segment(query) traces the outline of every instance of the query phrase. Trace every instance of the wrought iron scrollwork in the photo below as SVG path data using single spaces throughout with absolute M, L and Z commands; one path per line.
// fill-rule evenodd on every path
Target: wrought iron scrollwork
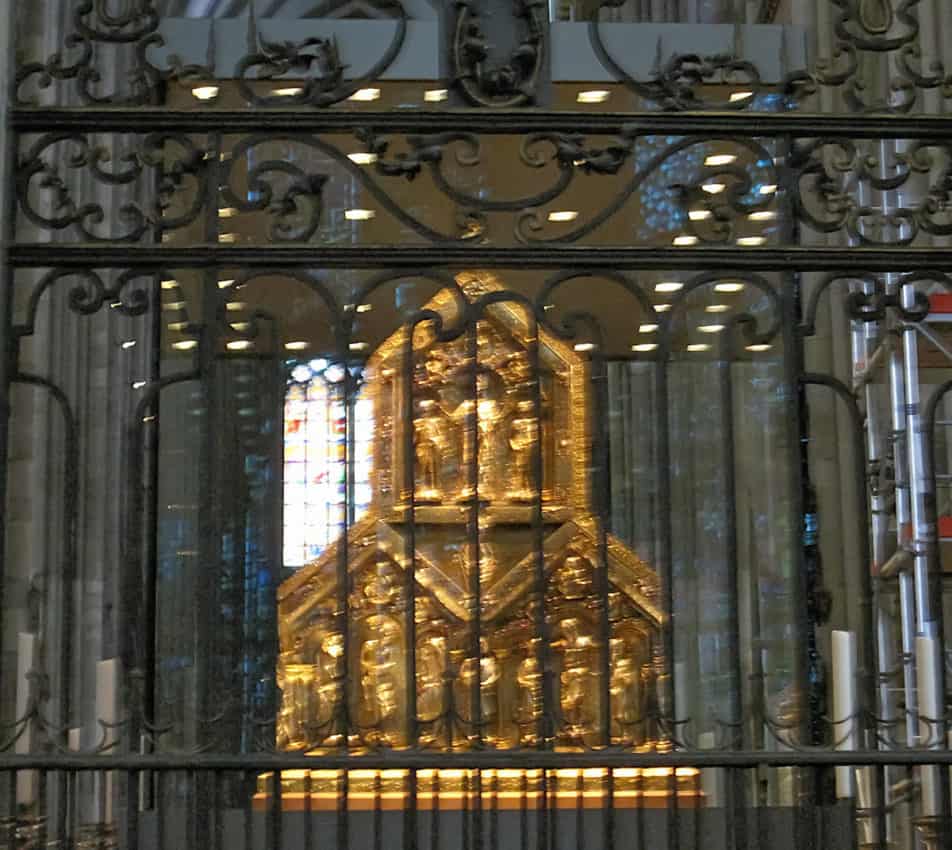
M 913 244 L 921 233 L 939 236 L 952 235 L 952 149 L 945 143 L 915 141 L 901 144 L 885 159 L 870 146 L 849 140 L 820 138 L 792 145 L 790 163 L 793 173 L 792 187 L 794 211 L 797 218 L 812 229 L 827 233 L 843 230 L 859 244 L 874 246 L 898 246 Z M 892 192 L 911 185 L 915 181 L 929 181 L 917 194 L 923 199 L 914 206 L 895 205 L 883 208 L 861 203 L 855 188 L 856 183 L 876 192 Z
M 491 47 L 480 24 L 479 0 L 456 0 L 454 34 L 451 49 L 451 60 L 455 82 L 466 99 L 473 105 L 487 107 L 513 107 L 531 104 L 536 99 L 541 73 L 545 63 L 548 37 L 547 9 L 544 0 L 513 0 L 513 18 L 521 23 L 525 33 L 505 62 L 495 67 L 491 67 Z
M 181 134 L 153 133 L 139 138 L 122 154 L 113 153 L 106 145 L 97 143 L 92 135 L 64 132 L 43 135 L 30 146 L 20 160 L 15 174 L 17 195 L 23 215 L 36 226 L 44 230 L 62 231 L 72 228 L 86 241 L 137 242 L 149 231 L 156 235 L 183 227 L 194 221 L 204 207 L 207 172 L 205 153 L 192 138 Z M 107 216 L 104 204 L 95 202 L 81 203 L 76 197 L 76 178 L 87 173 L 101 186 L 137 188 L 152 199 L 143 203 L 132 201 L 118 205 L 118 216 Z M 121 230 L 102 233 L 99 226 L 112 227 L 119 223 Z M 172 202 L 181 203 L 181 212 L 169 213 Z M 155 176 L 155 182 L 146 188 L 144 177 Z
M 380 78 L 393 63 L 402 49 L 407 32 L 407 15 L 402 5 L 396 0 L 388 0 L 386 5 L 394 14 L 396 28 L 391 41 L 384 53 L 367 72 L 359 77 L 347 80 L 343 77 L 347 66 L 335 38 L 309 38 L 299 42 L 269 42 L 262 40 L 259 51 L 245 56 L 238 63 L 235 73 L 241 94 L 250 105 L 260 107 L 305 105 L 319 107 L 326 107 L 347 99 L 362 87 Z M 261 80 L 276 81 L 287 76 L 289 90 L 279 94 L 259 94 L 253 83 Z
M 164 84 L 173 79 L 197 79 L 209 76 L 213 70 L 194 64 L 184 64 L 174 56 L 170 57 L 169 68 L 161 69 L 152 63 L 148 55 L 150 49 L 164 46 L 165 41 L 158 31 L 160 17 L 153 0 L 134 0 L 115 9 L 110 0 L 78 0 L 72 10 L 72 30 L 63 41 L 66 54 L 58 50 L 44 62 L 31 62 L 19 67 L 15 79 L 15 89 L 18 101 L 23 102 L 22 91 L 30 81 L 40 89 L 49 88 L 56 81 L 76 81 L 75 91 L 81 101 L 90 104 L 156 105 L 162 102 Z M 114 69 L 96 65 L 100 53 L 117 57 L 116 70 L 128 63 L 126 71 L 117 71 L 112 91 L 103 95 L 98 89 Z

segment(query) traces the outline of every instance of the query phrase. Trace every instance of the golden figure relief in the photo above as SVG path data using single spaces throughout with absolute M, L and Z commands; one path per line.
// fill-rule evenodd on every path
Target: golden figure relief
M 643 747 L 662 745 L 661 732 L 645 718 L 659 676 L 660 626 L 657 578 L 653 570 L 612 534 L 601 536 L 591 505 L 591 392 L 587 364 L 571 347 L 528 320 L 521 304 L 497 302 L 485 307 L 476 326 L 449 341 L 439 341 L 425 323 L 415 328 L 411 352 L 404 329 L 393 334 L 367 361 L 363 382 L 380 427 L 373 446 L 373 492 L 368 513 L 348 530 L 347 547 L 350 593 L 348 653 L 340 635 L 338 582 L 342 540 L 280 586 L 280 686 L 279 747 L 317 752 L 341 742 L 328 718 L 339 716 L 340 699 L 349 700 L 351 744 L 442 747 L 535 745 L 541 727 L 552 730 L 556 748 L 601 743 L 598 730 L 601 664 L 609 653 L 611 741 Z M 460 274 L 459 284 L 471 302 L 502 288 L 490 274 Z M 602 645 L 600 622 L 600 571 L 606 571 L 610 592 L 610 646 Z M 445 290 L 425 306 L 443 316 L 445 328 L 458 321 L 456 298 Z M 547 645 L 542 645 L 537 626 L 540 564 L 544 572 Z M 406 741 L 407 720 L 416 714 L 419 742 Z M 407 682 L 407 651 L 416 653 L 415 682 Z M 410 616 L 415 624 L 416 646 L 406 646 Z M 405 603 L 412 579 L 416 602 L 411 612 Z M 412 410 L 403 410 L 404 398 L 413 398 Z M 479 653 L 473 653 L 477 628 Z
M 530 501 L 535 497 L 536 489 L 534 485 L 533 462 L 536 448 L 538 424 L 534 414 L 532 402 L 524 400 L 517 403 L 517 415 L 512 421 L 510 428 L 509 445 L 512 451 L 512 459 L 509 498 L 515 501 Z
M 422 399 L 419 403 L 419 412 L 413 421 L 416 468 L 416 501 L 423 503 L 427 502 L 438 503 L 442 501 L 444 494 L 441 488 L 444 464 L 451 447 L 450 423 L 433 399 Z

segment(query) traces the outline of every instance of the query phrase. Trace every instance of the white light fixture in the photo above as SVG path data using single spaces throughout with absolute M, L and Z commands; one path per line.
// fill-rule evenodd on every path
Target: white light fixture
M 591 342 L 584 342 L 580 343 L 576 343 L 574 346 L 574 350 L 577 352 L 581 352 L 592 351 L 597 347 L 595 343 Z
M 136 340 L 126 340 L 120 343 L 121 349 L 130 349 L 136 346 L 137 342 Z
M 772 346 L 769 344 L 753 344 L 745 346 L 745 350 L 753 352 L 763 352 L 771 349 Z
M 765 184 L 760 187 L 759 192 L 762 195 L 767 195 L 776 193 L 778 188 L 776 184 Z
M 198 344 L 197 340 L 189 339 L 187 340 L 181 340 L 176 342 L 172 344 L 172 347 L 178 350 L 187 350 L 194 349 Z
M 431 89 L 429 90 L 425 90 L 424 95 L 424 102 L 440 102 L 448 99 L 448 89 Z
M 254 343 L 250 340 L 233 340 L 226 343 L 226 348 L 230 350 L 246 350 L 252 348 Z
M 715 291 L 727 293 L 734 293 L 742 291 L 745 287 L 744 282 L 722 282 L 715 285 Z
M 748 99 L 754 96 L 754 92 L 750 91 L 743 90 L 731 93 L 730 98 L 730 102 L 736 102 Z
M 726 327 L 722 324 L 711 324 L 707 325 L 702 325 L 698 327 L 698 330 L 703 333 L 708 333 L 708 334 L 721 332 Z
M 678 246 L 691 246 L 696 245 L 699 241 L 698 237 L 689 235 L 679 235 L 673 241 L 673 245 Z
M 672 305 L 667 303 L 660 303 L 655 305 L 655 312 L 666 312 L 670 310 Z
M 118 309 L 124 306 L 121 300 L 117 300 L 110 303 L 110 305 L 109 305 L 111 309 Z
M 702 190 L 710 194 L 718 194 L 722 192 L 726 189 L 726 184 L 717 182 L 710 183 L 706 183 L 701 186 Z
M 713 214 L 710 210 L 704 209 L 698 210 L 690 210 L 688 214 L 690 220 L 695 221 L 702 221 L 711 218 Z
M 138 380 L 131 383 L 132 388 L 137 390 L 145 387 L 148 381 L 142 380 Z
M 187 329 L 190 323 L 186 321 L 182 321 L 180 322 L 174 322 L 167 325 L 168 329 L 174 331 L 183 331 Z
M 717 155 L 711 155 L 705 158 L 704 163 L 705 166 L 714 167 L 732 164 L 737 159 L 736 155 L 728 154 L 721 154 Z
M 297 341 L 291 341 L 287 342 L 284 346 L 286 350 L 293 351 L 298 351 L 307 349 L 309 347 L 309 343 L 307 341 L 299 340 Z
M 381 94 L 381 90 L 378 88 L 361 88 L 354 92 L 348 99 L 355 101 L 362 101 L 366 102 L 370 101 L 374 101 L 380 98 Z
M 670 281 L 668 282 L 660 282 L 655 285 L 655 291 L 660 292 L 675 292 L 681 290 L 685 284 L 675 281 Z
M 367 303 L 357 304 L 355 311 L 357 313 L 365 313 L 369 312 L 373 309 L 371 304 Z
M 705 312 L 712 313 L 722 313 L 726 312 L 730 310 L 730 305 L 724 304 L 713 304 L 705 307 Z
M 577 93 L 577 103 L 587 104 L 600 103 L 605 102 L 609 97 L 611 93 L 607 90 L 584 90 Z
M 221 243 L 230 244 L 235 242 L 237 238 L 236 234 L 232 233 L 223 233 L 218 235 L 218 241 Z
M 561 211 L 553 211 L 548 214 L 548 220 L 552 222 L 566 222 L 574 220 L 578 217 L 578 212 L 571 210 L 565 210 Z
M 186 307 L 186 302 L 182 301 L 175 301 L 171 302 L 167 302 L 163 304 L 163 310 L 173 311 L 183 309 Z
M 206 85 L 204 86 L 197 86 L 192 89 L 192 94 L 196 99 L 204 101 L 214 99 L 219 93 L 219 86 Z
M 231 207 L 223 207 L 218 210 L 219 218 L 230 218 L 236 216 L 238 212 L 237 208 Z
M 641 324 L 638 329 L 639 333 L 652 333 L 658 330 L 658 324 Z
M 375 211 L 368 209 L 349 209 L 345 211 L 345 219 L 353 221 L 362 221 L 372 219 L 375 215 Z
M 748 219 L 752 221 L 769 221 L 777 218 L 777 212 L 773 210 L 762 210 L 753 212 L 748 215 Z
M 218 281 L 218 288 L 223 289 L 230 287 L 235 283 L 234 279 L 227 279 Z
M 349 348 L 351 351 L 358 352 L 367 350 L 369 348 L 369 344 L 367 342 L 360 341 L 356 342 L 349 343 Z
M 632 345 L 632 351 L 639 352 L 648 352 L 654 350 L 658 347 L 657 343 L 640 343 Z
M 161 281 L 160 285 L 163 290 L 168 290 L 175 289 L 178 285 L 177 281 L 173 279 L 167 279 Z
M 226 305 L 226 309 L 229 311 L 235 311 L 235 312 L 244 310 L 247 308 L 247 304 L 244 302 L 228 302 Z
M 706 343 L 696 343 L 694 344 L 690 344 L 686 346 L 686 350 L 690 352 L 700 352 L 709 350 L 711 346 Z
M 291 97 L 299 95 L 303 92 L 303 87 L 294 86 L 290 87 L 277 88 L 273 90 L 273 95 L 284 97 Z
M 368 152 L 356 152 L 348 154 L 349 160 L 358 165 L 370 165 L 375 163 L 378 158 L 376 154 Z
M 766 237 L 762 236 L 747 236 L 738 238 L 736 241 L 739 246 L 744 246 L 749 247 L 756 246 L 760 246 L 766 243 Z
M 235 322 L 230 324 L 230 327 L 235 330 L 240 332 L 244 332 L 250 330 L 251 326 L 250 322 L 243 321 L 241 322 Z

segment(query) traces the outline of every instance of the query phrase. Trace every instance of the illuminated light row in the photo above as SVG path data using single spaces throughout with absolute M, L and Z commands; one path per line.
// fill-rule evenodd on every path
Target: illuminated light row
M 658 349 L 658 343 L 638 343 L 631 346 L 631 350 L 637 352 L 649 352 Z M 686 346 L 685 350 L 689 352 L 703 352 L 711 349 L 711 345 L 707 343 L 695 343 Z M 745 346 L 745 350 L 756 353 L 769 351 L 773 347 L 769 344 L 753 344 Z
M 375 217 L 375 211 L 368 209 L 347 209 L 345 212 L 345 219 L 353 221 L 360 221 L 369 220 Z
M 368 87 L 359 89 L 349 96 L 348 100 L 363 102 L 369 102 L 377 100 L 381 97 L 381 89 Z M 215 85 L 194 86 L 191 93 L 197 100 L 206 101 L 216 98 L 220 92 L 220 87 Z M 304 93 L 305 89 L 300 86 L 284 86 L 272 89 L 272 95 L 280 97 L 296 97 Z M 429 89 L 424 91 L 424 102 L 440 102 L 448 99 L 449 93 L 448 89 Z
M 576 211 L 567 210 L 563 211 L 553 211 L 548 214 L 548 220 L 552 222 L 566 222 L 574 220 L 578 217 L 579 213 Z

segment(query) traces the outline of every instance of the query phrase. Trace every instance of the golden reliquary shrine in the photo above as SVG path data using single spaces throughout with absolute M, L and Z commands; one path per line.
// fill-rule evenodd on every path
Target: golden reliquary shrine
M 658 577 L 623 541 L 602 532 L 592 507 L 592 394 L 588 362 L 566 343 L 531 322 L 523 305 L 487 298 L 476 322 L 450 340 L 438 339 L 433 322 L 416 324 L 409 347 L 406 328 L 392 334 L 367 361 L 362 391 L 372 400 L 375 428 L 370 509 L 340 539 L 281 586 L 278 748 L 321 756 L 346 744 L 350 752 L 415 745 L 434 752 L 434 769 L 417 771 L 417 806 L 450 805 L 474 792 L 472 771 L 438 769 L 438 753 L 471 748 L 539 747 L 543 698 L 539 637 L 539 558 L 545 577 L 544 613 L 550 666 L 551 748 L 576 751 L 606 744 L 601 681 L 608 651 L 610 742 L 639 751 L 670 750 L 655 720 L 663 676 Z M 407 771 L 351 770 L 347 782 L 350 806 L 404 805 Z M 425 307 L 443 316 L 444 338 L 460 325 L 463 297 L 471 304 L 503 288 L 492 275 L 471 273 L 458 276 L 461 293 L 443 289 Z M 310 806 L 336 805 L 340 772 L 317 769 L 282 773 L 282 805 L 311 796 Z M 615 769 L 612 795 L 617 805 L 671 794 L 671 769 Z M 540 794 L 539 770 L 482 770 L 479 786 L 499 804 Z M 607 770 L 556 771 L 548 785 L 577 805 L 578 795 L 599 799 Z M 347 635 L 341 634 L 339 579 L 345 563 L 349 582 Z M 609 647 L 602 638 L 602 568 L 608 569 Z M 697 770 L 678 769 L 679 795 L 694 796 Z M 260 777 L 259 801 L 270 792 L 272 777 Z M 407 653 L 415 653 L 415 682 L 408 681 Z M 411 628 L 408 601 L 411 574 L 414 578 Z M 414 696 L 417 724 L 409 722 Z

